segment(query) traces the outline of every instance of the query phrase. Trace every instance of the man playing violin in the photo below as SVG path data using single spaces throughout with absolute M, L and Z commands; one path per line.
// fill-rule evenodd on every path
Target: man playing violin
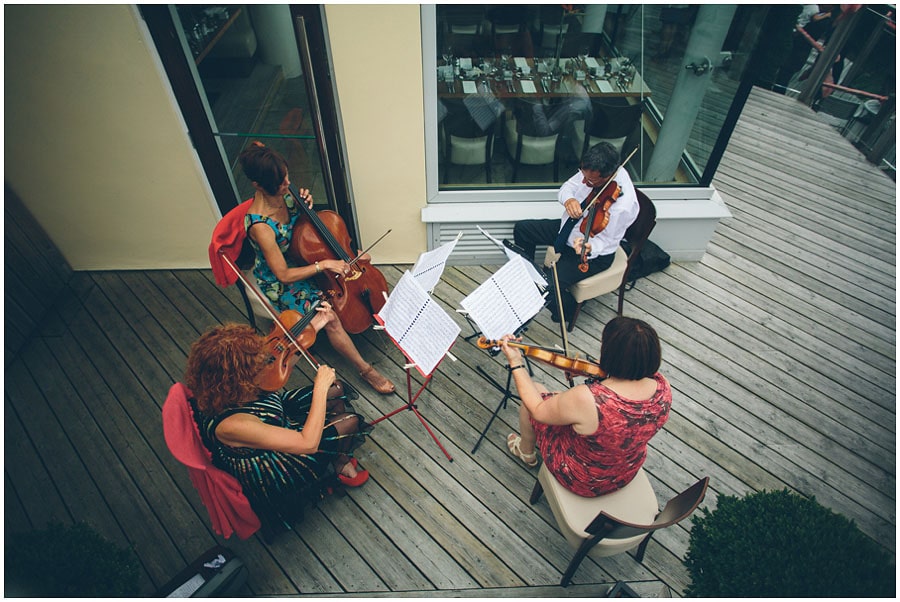
M 553 245 L 560 231 L 570 218 L 577 220 L 567 238 L 556 267 L 565 318 L 570 319 L 577 303 L 568 289 L 573 283 L 606 270 L 612 264 L 616 251 L 628 228 L 638 216 L 639 206 L 634 186 L 627 171 L 619 165 L 619 153 L 610 143 L 602 142 L 588 149 L 582 158 L 580 169 L 561 186 L 558 192 L 558 202 L 565 207 L 561 219 L 531 219 L 518 221 L 514 227 L 514 241 L 524 256 L 533 262 L 537 245 Z M 584 209 L 600 193 L 597 203 L 607 205 L 608 222 L 598 232 L 596 227 L 588 232 L 582 225 L 590 212 Z M 555 293 L 547 298 L 553 321 L 559 322 Z M 586 262 L 586 269 L 578 267 Z M 554 285 L 551 277 L 551 290 Z

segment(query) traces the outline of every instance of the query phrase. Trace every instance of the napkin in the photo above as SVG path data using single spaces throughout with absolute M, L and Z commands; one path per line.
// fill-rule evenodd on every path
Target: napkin
M 599 70 L 600 69 L 600 65 L 596 59 L 592 57 L 588 57 L 585 59 L 585 63 L 588 68 L 594 68 Z
M 516 67 L 524 70 L 529 68 L 526 57 L 515 57 L 514 60 Z
M 596 82 L 599 88 L 602 93 L 611 93 L 615 90 L 610 83 L 606 80 L 597 80 Z
M 473 81 L 463 81 L 463 92 L 466 94 L 475 94 L 477 91 L 476 83 Z
M 459 58 L 459 68 L 465 70 L 472 70 L 472 58 Z
M 533 81 L 529 80 L 521 80 L 521 86 L 523 93 L 536 93 L 536 88 Z

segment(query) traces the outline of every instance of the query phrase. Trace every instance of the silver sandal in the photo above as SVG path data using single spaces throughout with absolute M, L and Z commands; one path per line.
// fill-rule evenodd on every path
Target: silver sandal
M 510 433 L 507 438 L 507 446 L 510 452 L 529 467 L 535 467 L 538 463 L 536 451 L 527 454 L 521 451 L 520 446 L 522 437 L 514 433 Z

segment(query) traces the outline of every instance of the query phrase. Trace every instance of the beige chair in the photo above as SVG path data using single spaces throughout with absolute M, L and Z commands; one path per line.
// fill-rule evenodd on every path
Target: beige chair
M 613 263 L 608 269 L 575 283 L 568 289 L 578 303 L 574 312 L 569 318 L 568 331 L 574 330 L 576 321 L 584 301 L 618 290 L 618 301 L 617 314 L 621 316 L 623 312 L 624 296 L 628 274 L 633 263 L 640 253 L 656 224 L 656 210 L 651 200 L 641 191 L 636 189 L 640 210 L 635 222 L 626 230 L 625 239 L 632 247 L 627 255 L 621 246 L 617 248 Z M 547 250 L 544 262 L 544 267 L 549 267 L 560 258 L 551 245 Z
M 706 476 L 686 490 L 670 500 L 660 513 L 656 496 L 645 472 L 641 468 L 632 481 L 622 489 L 606 495 L 591 498 L 580 496 L 564 488 L 548 470 L 543 463 L 529 501 L 535 505 L 544 493 L 560 529 L 572 548 L 576 551 L 561 580 L 560 586 L 566 587 L 583 559 L 588 555 L 598 558 L 623 553 L 638 547 L 635 559 L 641 563 L 650 538 L 655 531 L 675 524 L 688 517 L 703 500 L 710 479 Z

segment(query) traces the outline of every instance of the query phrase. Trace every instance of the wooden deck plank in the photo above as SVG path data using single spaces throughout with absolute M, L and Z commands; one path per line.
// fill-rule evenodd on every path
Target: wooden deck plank
M 506 382 L 505 362 L 463 339 L 474 331 L 457 309 L 461 300 L 500 266 L 448 266 L 433 296 L 463 329 L 461 336 L 416 405 L 455 460 L 449 463 L 411 411 L 379 423 L 358 457 L 373 475 L 369 484 L 342 497 L 328 497 L 294 530 L 266 543 L 259 535 L 244 541 L 217 537 L 184 467 L 171 457 L 161 434 L 160 409 L 169 385 L 181 379 L 191 342 L 210 325 L 247 319 L 235 287 L 218 288 L 209 270 L 75 273 L 57 311 L 7 368 L 5 388 L 6 520 L 33 526 L 86 519 L 120 542 L 138 541 L 146 595 L 205 548 L 220 542 L 234 549 L 250 567 L 249 592 L 261 596 L 480 597 L 576 597 L 601 595 L 617 579 L 640 585 L 647 594 L 682 594 L 689 576 L 681 561 L 688 547 L 690 520 L 654 535 L 642 565 L 628 555 L 585 561 L 568 590 L 555 586 L 571 555 L 545 501 L 527 503 L 537 473 L 511 458 L 505 446 L 506 434 L 517 429 L 517 400 L 500 409 L 476 453 L 470 451 L 502 398 L 487 377 Z M 642 280 L 626 294 L 625 313 L 650 321 L 662 336 L 664 372 L 673 386 L 673 412 L 665 428 L 652 440 L 645 468 L 661 503 L 706 474 L 712 479 L 703 507 L 716 508 L 716 496 L 786 488 L 798 491 L 853 519 L 862 530 L 893 553 L 896 545 L 895 185 L 799 103 L 782 96 L 754 90 L 715 180 L 734 216 L 720 225 L 703 260 L 677 264 Z M 404 358 L 382 331 L 368 331 L 354 337 L 364 356 L 397 383 L 401 396 L 375 395 L 320 336 L 312 350 L 361 393 L 356 407 L 371 420 L 400 406 L 406 396 Z M 615 315 L 615 294 L 587 302 L 568 342 L 581 355 L 598 355 L 601 326 Z M 543 311 L 529 325 L 525 336 L 536 345 L 559 344 L 560 330 Z M 535 379 L 554 390 L 567 386 L 560 371 L 534 364 Z M 308 385 L 313 370 L 300 362 L 288 386 Z M 393 284 L 409 265 L 379 266 Z M 764 181 L 777 181 L 796 194 L 766 191 Z

